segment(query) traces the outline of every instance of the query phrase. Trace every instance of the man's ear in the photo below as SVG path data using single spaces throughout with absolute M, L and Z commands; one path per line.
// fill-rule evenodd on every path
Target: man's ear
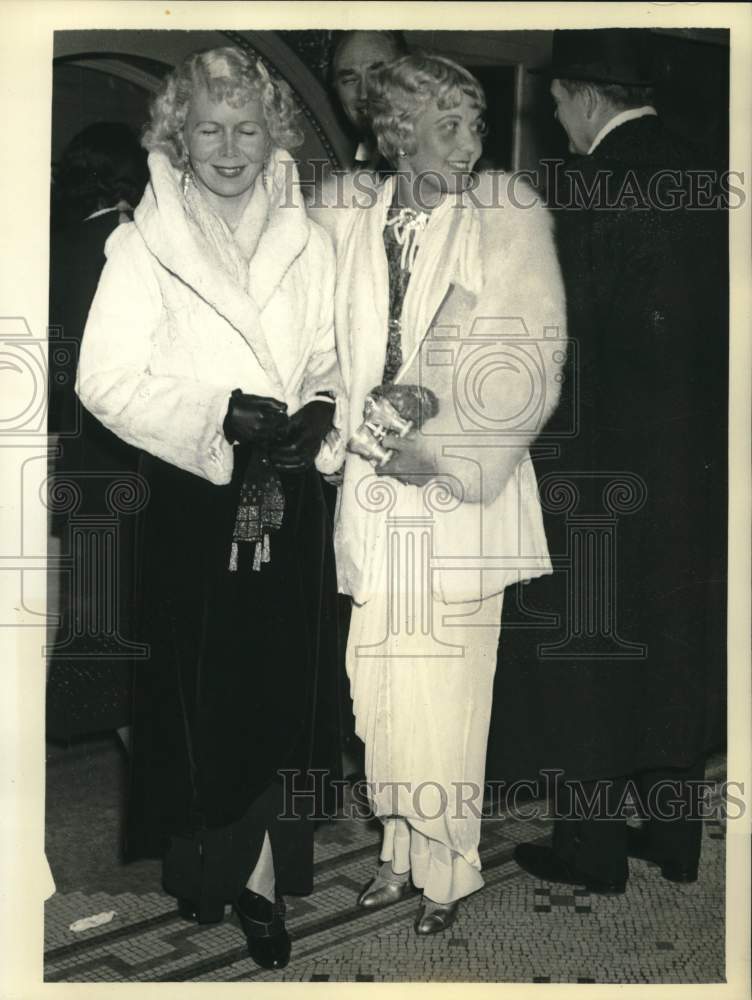
M 583 107 L 585 114 L 588 119 L 592 119 L 597 111 L 599 100 L 599 96 L 595 88 L 588 84 L 582 91 Z

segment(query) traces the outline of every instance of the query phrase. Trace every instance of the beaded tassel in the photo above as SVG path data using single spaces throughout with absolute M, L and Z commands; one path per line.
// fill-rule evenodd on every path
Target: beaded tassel
M 254 548 L 254 557 L 252 567 L 253 571 L 260 571 L 262 563 L 268 563 L 271 561 L 270 552 L 270 540 L 269 535 L 265 533 L 262 540 L 256 542 Z

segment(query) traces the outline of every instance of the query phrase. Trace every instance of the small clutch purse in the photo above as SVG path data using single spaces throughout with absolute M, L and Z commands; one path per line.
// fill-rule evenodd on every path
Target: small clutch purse
M 380 443 L 388 432 L 404 438 L 412 429 L 421 427 L 423 423 L 438 412 L 439 406 L 437 396 L 429 389 L 416 385 L 387 384 L 376 387 L 366 396 L 364 404 L 364 421 L 347 442 L 348 451 L 361 455 L 375 466 L 383 466 L 393 454 Z

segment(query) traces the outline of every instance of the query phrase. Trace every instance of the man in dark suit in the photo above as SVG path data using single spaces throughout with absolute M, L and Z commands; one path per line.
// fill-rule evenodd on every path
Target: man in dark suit
M 549 540 L 557 572 L 524 590 L 527 616 L 550 615 L 546 627 L 503 632 L 496 695 L 496 753 L 511 780 L 547 772 L 555 783 L 553 845 L 519 844 L 514 856 L 521 867 L 541 880 L 582 885 L 595 892 L 624 892 L 630 856 L 659 864 L 664 877 L 678 882 L 697 879 L 702 824 L 695 820 L 706 753 L 724 742 L 726 549 L 727 253 L 724 237 L 725 214 L 712 198 L 715 175 L 709 171 L 700 196 L 695 168 L 703 169 L 702 157 L 664 129 L 653 103 L 646 33 L 619 29 L 555 32 L 551 92 L 574 158 L 556 176 L 552 196 L 575 367 L 546 436 L 559 445 L 559 456 L 537 462 Z M 627 791 L 646 821 L 639 831 L 625 824 Z M 576 431 L 569 436 L 563 422 L 575 411 Z

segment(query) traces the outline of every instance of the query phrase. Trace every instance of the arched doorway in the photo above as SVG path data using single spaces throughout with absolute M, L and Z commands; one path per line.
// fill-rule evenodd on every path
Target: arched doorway
M 81 129 L 95 121 L 124 121 L 139 132 L 148 117 L 148 103 L 165 73 L 192 51 L 231 44 L 246 48 L 265 59 L 272 71 L 284 78 L 296 94 L 303 113 L 304 142 L 296 153 L 304 183 L 313 180 L 313 161 L 325 160 L 337 167 L 346 161 L 349 143 L 321 80 L 278 32 L 228 31 L 117 31 L 92 30 L 56 32 L 54 44 L 52 130 L 52 158 L 54 163 L 67 142 Z

